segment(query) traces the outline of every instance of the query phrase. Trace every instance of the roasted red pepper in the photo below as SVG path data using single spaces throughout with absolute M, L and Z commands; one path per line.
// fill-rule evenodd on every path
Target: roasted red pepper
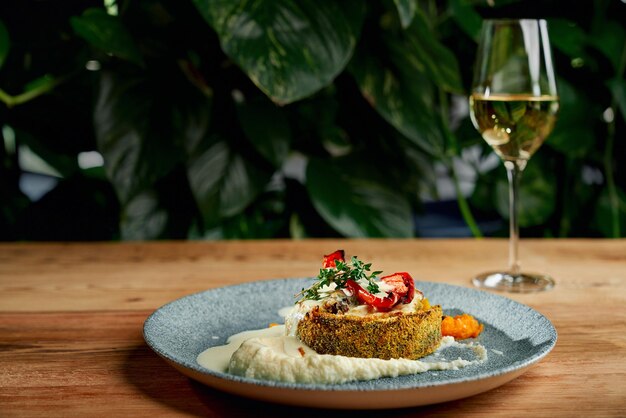
M 399 299 L 398 295 L 392 292 L 388 293 L 386 297 L 382 298 L 374 295 L 361 287 L 358 283 L 353 280 L 346 280 L 346 286 L 355 297 L 361 302 L 371 306 L 382 312 L 389 310 L 398 303 Z
M 344 250 L 338 250 L 328 255 L 324 255 L 322 267 L 325 268 L 329 268 L 336 267 L 335 261 L 338 260 L 342 262 L 346 261 L 345 260 L 345 254 Z
M 415 288 L 414 281 L 410 274 L 406 272 L 398 272 L 391 275 L 386 276 L 381 278 L 381 281 L 393 286 L 395 288 L 391 291 L 396 294 L 399 299 L 399 303 L 407 304 L 411 302 L 414 297 L 415 292 Z
M 365 289 L 352 279 L 346 281 L 346 287 L 360 302 L 371 306 L 375 308 L 379 311 L 388 311 L 394 306 L 399 303 L 407 304 L 411 302 L 414 297 L 415 291 L 414 282 L 409 273 L 403 272 L 398 272 L 379 279 L 394 288 L 384 297 L 380 297 L 376 296 Z M 322 268 L 336 268 L 336 261 L 345 262 L 345 254 L 344 250 L 338 250 L 330 254 L 323 256 Z

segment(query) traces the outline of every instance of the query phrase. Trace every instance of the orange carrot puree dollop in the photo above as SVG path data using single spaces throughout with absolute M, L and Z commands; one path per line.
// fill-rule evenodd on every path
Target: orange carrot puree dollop
M 478 322 L 475 318 L 468 314 L 463 314 L 452 317 L 450 316 L 444 316 L 443 318 L 441 327 L 443 336 L 451 336 L 457 339 L 475 338 L 484 330 L 484 326 Z

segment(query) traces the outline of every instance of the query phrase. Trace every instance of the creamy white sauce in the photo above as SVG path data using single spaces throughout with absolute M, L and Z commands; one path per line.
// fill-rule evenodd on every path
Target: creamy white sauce
M 366 380 L 412 374 L 435 370 L 455 370 L 486 361 L 488 352 L 482 345 L 475 343 L 458 343 L 451 337 L 443 337 L 439 350 L 453 346 L 461 347 L 473 352 L 474 360 L 458 359 L 445 361 L 438 358 L 433 361 L 398 359 L 359 358 L 331 355 L 320 355 L 292 335 L 286 335 L 286 326 L 275 326 L 270 328 L 240 333 L 229 338 L 227 345 L 209 348 L 197 356 L 198 363 L 205 368 L 220 372 L 226 372 L 251 378 L 289 382 L 336 384 L 357 380 Z
M 232 336 L 227 339 L 227 344 L 210 348 L 204 351 L 197 356 L 197 362 L 204 367 L 217 371 L 226 371 L 232 355 L 241 345 L 246 340 L 257 337 L 279 337 L 284 335 L 284 326 L 277 326 L 264 329 L 241 332 Z
M 292 306 L 287 306 L 279 309 L 278 313 L 280 317 L 284 318 L 288 316 L 295 308 L 295 305 L 290 305 Z

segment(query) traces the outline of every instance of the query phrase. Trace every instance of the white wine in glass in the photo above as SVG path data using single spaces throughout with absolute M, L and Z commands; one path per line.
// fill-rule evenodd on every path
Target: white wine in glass
M 502 160 L 507 171 L 509 187 L 510 220 L 509 251 L 509 270 L 484 273 L 474 277 L 472 281 L 476 286 L 511 292 L 531 292 L 545 290 L 554 287 L 554 281 L 549 275 L 521 272 L 518 254 L 519 232 L 517 210 L 519 183 L 521 175 L 529 160 L 553 130 L 556 121 L 559 105 L 546 21 L 542 20 L 522 19 L 484 20 L 481 32 L 471 95 L 469 99 L 472 122 L 483 138 Z

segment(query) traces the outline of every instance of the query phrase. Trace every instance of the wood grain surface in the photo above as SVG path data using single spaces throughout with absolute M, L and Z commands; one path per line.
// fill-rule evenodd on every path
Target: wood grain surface
M 268 404 L 227 395 L 190 380 L 170 367 L 144 344 L 141 327 L 149 314 L 161 305 L 182 296 L 210 288 L 258 280 L 315 275 L 323 254 L 343 247 L 347 253 L 372 262 L 378 271 L 408 270 L 417 279 L 469 286 L 471 274 L 506 267 L 507 243 L 502 240 L 330 240 L 280 241 L 110 243 L 0 243 L 0 417 L 147 416 L 193 416 L 354 417 L 469 416 L 473 417 L 558 416 L 626 417 L 626 240 L 522 240 L 521 248 L 523 268 L 553 275 L 558 285 L 549 292 L 527 295 L 507 295 L 540 311 L 552 321 L 560 335 L 555 349 L 536 366 L 516 380 L 487 393 L 453 402 L 419 408 L 385 411 L 322 411 Z

